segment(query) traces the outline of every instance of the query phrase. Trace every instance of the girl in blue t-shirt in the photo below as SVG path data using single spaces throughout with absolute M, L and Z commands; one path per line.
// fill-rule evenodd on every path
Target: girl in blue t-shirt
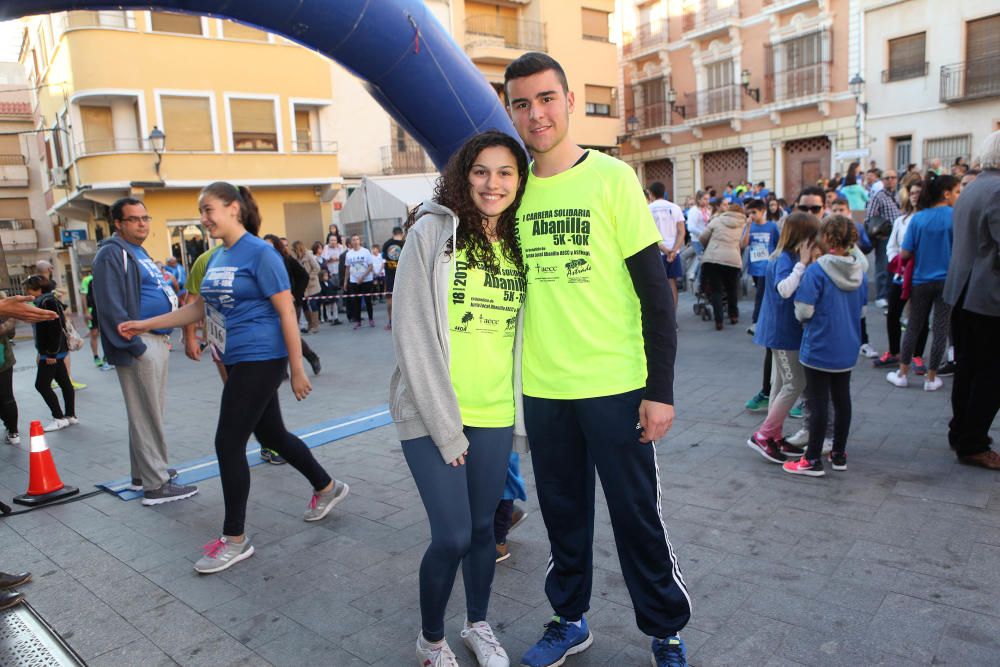
M 829 458 L 834 470 L 846 470 L 846 444 L 851 422 L 850 380 L 861 339 L 861 315 L 867 299 L 867 281 L 860 256 L 852 251 L 858 237 L 857 228 L 846 216 L 834 215 L 825 220 L 821 229 L 822 242 L 828 252 L 806 269 L 794 298 L 796 318 L 804 324 L 799 356 L 806 378 L 806 395 L 810 411 L 808 448 L 800 460 L 783 463 L 784 470 L 795 475 L 824 476 L 821 454 L 828 421 L 828 402 L 832 399 L 834 410 L 834 427 L 833 448 Z
M 793 299 L 806 269 L 819 253 L 816 243 L 820 224 L 817 217 L 805 212 L 795 212 L 786 218 L 775 252 L 767 263 L 760 323 L 755 332 L 754 342 L 772 351 L 773 363 L 772 390 L 766 420 L 747 441 L 747 445 L 771 462 L 782 463 L 789 457 L 802 456 L 802 450 L 786 443 L 783 437 L 784 421 L 804 390 L 805 384 L 805 373 L 799 361 L 799 351 L 802 335 L 802 326 L 795 317 Z
M 148 330 L 184 326 L 204 319 L 207 340 L 221 358 L 227 370 L 215 440 L 225 507 L 222 536 L 206 546 L 204 555 L 194 566 L 202 574 L 220 572 L 255 553 L 244 527 L 250 479 L 245 447 L 252 432 L 262 446 L 277 452 L 309 480 L 314 493 L 303 518 L 307 521 L 320 521 L 348 492 L 348 485 L 331 478 L 304 443 L 286 429 L 280 411 L 278 390 L 290 370 L 291 386 L 297 400 L 303 400 L 312 390 L 303 366 L 300 339 L 289 281 L 283 260 L 271 245 L 257 237 L 261 218 L 249 189 L 218 181 L 204 188 L 199 199 L 200 220 L 213 238 L 222 240 L 223 248 L 211 257 L 201 284 L 201 294 L 178 311 L 152 318 L 119 324 L 119 333 L 128 338 Z
M 908 374 L 920 333 L 929 323 L 933 338 L 924 384 L 924 391 L 937 391 L 944 383 L 936 374 L 944 359 L 950 331 L 951 306 L 944 301 L 943 293 L 951 256 L 953 235 L 952 218 L 953 206 L 962 189 L 960 180 L 950 175 L 936 175 L 931 172 L 922 187 L 918 204 L 918 211 L 911 220 L 901 244 L 900 255 L 903 261 L 913 259 L 912 284 L 909 302 L 910 318 L 902 341 L 899 369 L 888 373 L 885 379 L 896 387 L 908 387 Z M 930 321 L 933 308 L 933 322 Z

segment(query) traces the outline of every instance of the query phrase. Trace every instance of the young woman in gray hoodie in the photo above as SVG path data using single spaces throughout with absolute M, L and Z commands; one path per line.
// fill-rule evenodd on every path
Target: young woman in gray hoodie
M 492 519 L 504 487 L 509 456 L 514 440 L 526 445 L 521 411 L 519 354 L 520 316 L 525 288 L 523 259 L 515 235 L 516 212 L 526 183 L 528 164 L 523 148 L 508 135 L 492 130 L 469 139 L 452 157 L 438 180 L 433 201 L 426 202 L 415 212 L 397 268 L 393 297 L 394 310 L 393 337 L 397 364 L 390 383 L 390 406 L 407 462 L 430 520 L 431 542 L 422 559 L 419 576 L 422 629 L 416 648 L 418 664 L 444 667 L 458 663 L 444 636 L 445 610 L 459 565 L 463 571 L 468 615 L 460 636 L 482 666 L 506 667 L 510 662 L 485 618 L 496 561 Z

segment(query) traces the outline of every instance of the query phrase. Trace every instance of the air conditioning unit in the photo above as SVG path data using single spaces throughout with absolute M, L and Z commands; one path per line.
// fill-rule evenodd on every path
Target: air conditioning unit
M 53 167 L 50 172 L 50 182 L 53 187 L 66 187 L 68 184 L 67 172 L 65 168 L 59 167 Z

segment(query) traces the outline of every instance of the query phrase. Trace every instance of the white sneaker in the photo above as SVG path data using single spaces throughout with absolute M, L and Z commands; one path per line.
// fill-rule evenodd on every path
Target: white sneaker
M 822 455 L 827 455 L 832 452 L 833 444 L 833 438 L 824 438 L 822 449 Z
M 787 443 L 796 447 L 805 447 L 808 443 L 808 438 L 809 434 L 807 428 L 801 428 L 791 436 L 785 439 Z
M 905 375 L 901 375 L 898 370 L 887 372 L 886 379 L 887 381 L 897 387 L 904 388 L 908 386 L 908 377 Z
M 416 652 L 418 663 L 421 667 L 460 667 L 456 656 L 448 644 L 446 639 L 437 644 L 432 644 L 426 641 L 421 632 L 418 636 L 416 647 Z
M 867 358 L 877 358 L 880 356 L 878 352 L 867 343 L 860 346 L 859 354 Z
M 60 419 L 54 419 L 54 421 L 44 426 L 44 432 L 50 432 L 60 430 L 68 427 L 71 423 L 67 419 L 64 418 Z
M 885 299 L 878 298 L 880 299 L 876 299 L 875 303 L 876 307 L 880 308 L 884 308 L 888 307 L 888 301 Z
M 935 391 L 939 390 L 943 385 L 943 381 L 940 377 L 936 377 L 933 381 L 929 380 L 924 381 L 923 389 L 928 392 Z
M 7 444 L 15 446 L 20 445 L 21 441 L 20 435 L 17 433 L 12 433 L 8 431 L 5 434 L 5 441 Z
M 475 623 L 470 626 L 467 621 L 461 632 L 461 636 L 466 646 L 476 657 L 477 662 L 480 667 L 509 667 L 510 663 L 506 653 L 495 636 L 489 624 L 484 621 Z
M 67 416 L 66 419 L 68 421 L 69 425 L 75 425 L 79 423 L 79 419 L 77 417 L 73 416 Z

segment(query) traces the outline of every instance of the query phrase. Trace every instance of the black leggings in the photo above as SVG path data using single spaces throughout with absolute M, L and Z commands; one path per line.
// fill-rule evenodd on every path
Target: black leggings
M 752 323 L 755 324 L 757 323 L 764 295 L 766 279 L 766 276 L 752 276 L 752 280 L 755 287 L 755 296 L 754 307 L 752 317 Z
M 13 372 L 13 366 L 11 368 L 0 373 L 0 416 L 6 429 L 9 434 L 18 434 L 18 408 L 14 397 L 12 384 Z
M 809 424 L 809 442 L 805 457 L 809 460 L 818 460 L 821 455 L 829 417 L 829 403 L 832 398 L 834 416 L 833 452 L 844 453 L 851 423 L 851 405 L 850 388 L 851 372 L 829 372 L 804 366 L 806 378 L 806 395 L 810 411 Z
M 765 357 L 763 371 L 762 384 L 761 393 L 765 396 L 769 397 L 771 392 L 772 386 L 771 382 L 773 366 L 773 353 L 771 348 L 765 348 Z
M 888 297 L 888 306 L 886 318 L 889 353 L 896 356 L 900 355 L 902 333 L 901 316 L 909 299 L 902 299 L 902 285 L 892 282 L 889 286 Z M 928 335 L 928 328 L 925 324 L 920 332 L 915 350 L 914 356 L 923 357 Z M 912 325 L 917 326 L 916 321 Z
M 734 320 L 739 317 L 738 304 L 738 292 L 740 272 L 740 268 L 713 263 L 703 263 L 701 268 L 702 284 L 702 291 L 707 293 L 713 308 L 715 323 L 723 323 L 722 302 L 724 292 L 727 302 L 727 308 L 729 317 Z
M 349 295 L 356 295 L 350 297 L 347 301 L 348 317 L 350 321 L 361 322 L 361 295 L 365 295 L 364 298 L 369 321 L 373 319 L 373 304 L 371 295 L 373 291 L 373 282 L 364 282 L 360 283 L 349 283 L 347 291 Z
M 42 360 L 38 363 L 35 385 L 36 389 L 42 397 L 54 418 L 61 419 L 68 417 L 75 417 L 75 394 L 64 359 L 57 359 L 55 364 L 49 364 Z M 62 392 L 65 405 L 65 413 L 60 407 L 58 399 L 50 385 L 54 379 Z
M 331 478 L 314 457 L 303 441 L 287 431 L 281 415 L 278 391 L 286 376 L 287 358 L 245 362 L 226 366 L 228 377 L 223 390 L 215 442 L 225 505 L 224 535 L 236 537 L 243 534 L 250 483 L 250 474 L 246 454 L 246 446 L 252 432 L 261 446 L 275 451 L 309 480 L 314 490 L 321 490 L 331 482 Z

